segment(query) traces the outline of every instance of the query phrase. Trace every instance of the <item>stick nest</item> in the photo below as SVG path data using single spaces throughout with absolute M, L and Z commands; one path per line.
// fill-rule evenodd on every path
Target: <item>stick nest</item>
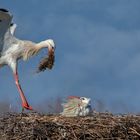
M 85 117 L 64 117 L 57 115 L 44 115 L 36 113 L 21 114 L 17 114 L 11 113 L 13 114 L 8 114 L 0 117 L 0 139 L 9 140 L 15 140 L 19 139 L 26 140 L 44 140 L 42 139 L 51 140 L 90 140 L 97 139 L 108 140 L 112 140 L 131 139 L 136 140 L 140 139 L 140 116 L 138 115 L 113 115 L 109 113 L 96 113 L 91 116 Z

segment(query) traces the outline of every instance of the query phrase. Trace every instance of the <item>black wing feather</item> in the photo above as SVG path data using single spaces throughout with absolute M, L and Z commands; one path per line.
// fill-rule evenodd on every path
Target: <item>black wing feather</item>
M 10 26 L 12 18 L 12 16 L 8 11 L 8 10 L 0 8 L 0 53 L 2 51 L 4 42 L 3 43 L 4 39 L 5 34 Z

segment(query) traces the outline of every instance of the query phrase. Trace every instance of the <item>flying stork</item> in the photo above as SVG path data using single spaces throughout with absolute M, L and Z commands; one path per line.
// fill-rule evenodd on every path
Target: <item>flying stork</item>
M 35 43 L 31 41 L 25 40 L 21 40 L 17 38 L 14 36 L 14 32 L 16 27 L 16 24 L 13 24 L 12 21 L 12 15 L 8 10 L 4 9 L 0 9 L 0 67 L 7 65 L 12 69 L 14 75 L 15 83 L 19 92 L 22 103 L 22 107 L 28 110 L 32 110 L 32 108 L 29 104 L 20 85 L 19 81 L 17 68 L 18 60 L 21 59 L 26 60 L 30 58 L 32 56 L 37 54 L 41 49 L 46 48 L 47 48 L 49 53 L 54 52 L 54 49 L 55 45 L 53 40 L 51 39 L 46 40 L 38 43 Z

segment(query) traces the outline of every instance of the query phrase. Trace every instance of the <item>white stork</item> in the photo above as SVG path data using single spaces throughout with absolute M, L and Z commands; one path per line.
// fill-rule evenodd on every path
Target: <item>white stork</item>
M 14 76 L 16 85 L 18 89 L 21 99 L 22 103 L 22 107 L 29 110 L 32 110 L 32 108 L 28 103 L 26 98 L 20 85 L 18 76 L 17 67 L 18 60 L 21 59 L 26 60 L 32 56 L 37 54 L 39 51 L 40 50 L 47 47 L 49 52 L 54 52 L 54 49 L 55 45 L 53 40 L 51 39 L 50 39 L 37 43 L 31 42 L 33 41 L 21 40 L 19 39 L 14 36 L 14 32 L 16 27 L 16 24 L 13 24 L 12 21 L 12 17 L 13 17 L 9 12 L 8 10 L 4 9 L 0 9 L 0 67 L 7 65 L 12 69 Z
M 63 112 L 60 114 L 63 116 L 69 117 L 82 116 L 86 116 L 91 114 L 92 110 L 90 102 L 91 100 L 90 98 L 82 97 L 74 96 L 70 96 L 66 99 L 65 103 L 62 103 L 63 108 Z

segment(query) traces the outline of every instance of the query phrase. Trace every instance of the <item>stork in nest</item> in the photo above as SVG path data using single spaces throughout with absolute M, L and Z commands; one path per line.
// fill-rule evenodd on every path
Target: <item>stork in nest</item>
M 90 98 L 82 97 L 74 96 L 70 96 L 66 99 L 65 103 L 62 104 L 63 108 L 63 112 L 60 114 L 63 116 L 69 117 L 82 116 L 86 116 L 91 114 L 92 110 L 90 102 L 91 99 Z

